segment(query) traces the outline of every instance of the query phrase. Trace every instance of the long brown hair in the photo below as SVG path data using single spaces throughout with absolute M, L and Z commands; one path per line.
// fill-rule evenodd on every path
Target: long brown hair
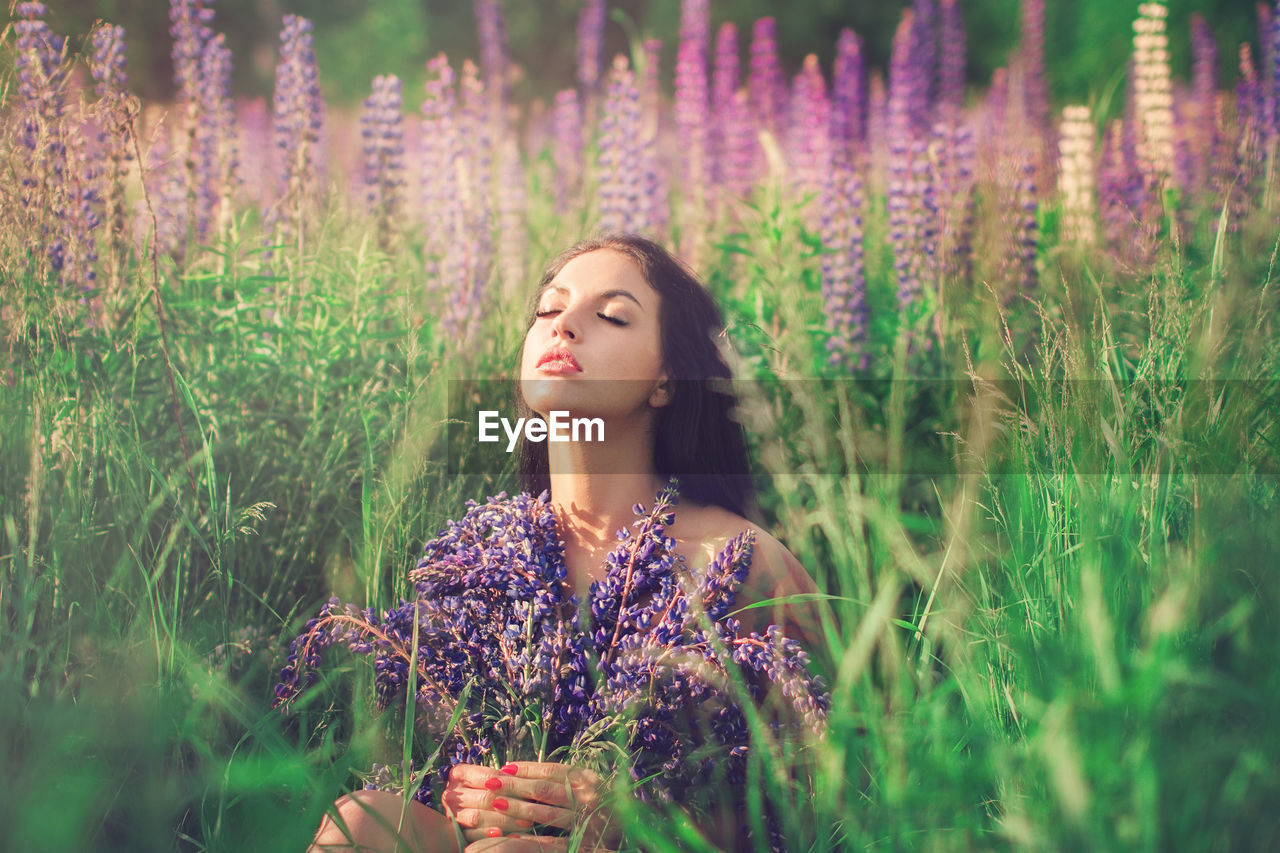
M 659 409 L 655 422 L 653 469 L 663 477 L 678 476 L 680 496 L 701 504 L 717 505 L 758 523 L 761 519 L 750 470 L 743 427 L 730 413 L 738 401 L 730 388 L 731 371 L 717 347 L 714 338 L 723 331 L 723 316 L 711 295 L 688 267 L 656 242 L 635 234 L 613 233 L 580 242 L 560 253 L 545 270 L 529 306 L 526 333 L 533 326 L 540 294 L 570 260 L 587 253 L 607 248 L 622 253 L 635 262 L 645 280 L 660 296 L 659 321 L 662 355 L 673 389 L 671 403 Z M 528 442 L 521 436 L 519 448 L 522 487 L 535 496 L 550 488 L 548 453 L 545 442 Z M 523 418 L 533 415 L 521 394 L 517 394 L 518 411 Z

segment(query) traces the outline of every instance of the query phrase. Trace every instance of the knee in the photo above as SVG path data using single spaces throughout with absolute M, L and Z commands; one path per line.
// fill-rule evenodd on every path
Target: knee
M 327 813 L 307 853 L 335 853 L 339 851 L 411 851 L 456 849 L 457 845 L 452 842 L 452 829 L 445 817 L 416 802 L 412 802 L 407 814 L 403 797 L 383 791 L 357 790 L 341 797 L 334 803 L 338 819 Z
M 398 815 L 400 803 L 398 797 L 381 791 L 358 790 L 338 798 L 334 804 L 338 817 L 337 821 L 330 813 L 324 816 L 309 853 L 318 853 L 322 851 L 355 850 L 368 847 L 380 841 L 385 833 L 386 819 L 390 814 L 393 806 Z

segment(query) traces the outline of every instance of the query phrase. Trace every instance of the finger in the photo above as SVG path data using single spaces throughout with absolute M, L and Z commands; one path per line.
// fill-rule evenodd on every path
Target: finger
M 553 826 L 564 829 L 572 829 L 576 819 L 576 813 L 568 809 L 511 798 L 495 797 L 491 804 L 491 808 L 462 808 L 453 816 L 458 823 L 466 827 L 475 827 L 497 825 L 509 832 L 515 829 L 515 820 L 523 820 L 542 825 Z
M 590 769 L 561 763 L 547 762 L 519 762 L 505 765 L 498 774 L 485 780 L 485 784 L 491 789 L 509 791 L 522 798 L 554 805 L 589 810 L 599 802 L 604 779 Z
M 497 795 L 567 808 L 573 808 L 575 799 L 575 793 L 572 787 L 565 782 L 539 779 L 527 779 L 509 775 L 492 777 L 485 784 L 485 788 Z
M 455 811 L 466 809 L 480 809 L 493 810 L 493 804 L 500 799 L 509 802 L 518 799 L 513 793 L 484 789 L 460 788 L 450 792 L 442 797 Z
M 449 784 L 458 784 L 475 788 L 484 788 L 487 781 L 500 775 L 498 771 L 493 768 L 469 764 L 458 764 L 451 769 L 449 777 Z
M 509 763 L 501 768 L 501 773 L 525 779 L 563 781 L 566 776 L 570 766 L 559 762 L 530 762 L 523 762 Z
M 493 826 L 484 826 L 462 830 L 464 837 L 469 841 L 475 841 L 495 836 L 520 837 L 519 833 L 532 828 L 532 821 L 521 819 L 516 819 L 510 822 L 514 828 L 507 827 L 506 823 Z
M 464 853 L 481 853 L 488 851 L 494 853 L 543 853 L 550 851 L 564 851 L 568 849 L 566 839 L 553 837 L 517 835 L 499 838 L 479 840 L 467 846 Z

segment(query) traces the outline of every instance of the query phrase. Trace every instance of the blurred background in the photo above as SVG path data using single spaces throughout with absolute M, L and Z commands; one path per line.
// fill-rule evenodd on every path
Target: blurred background
M 478 58 L 473 2 L 465 0 L 217 0 L 214 29 L 225 33 L 234 56 L 236 94 L 269 96 L 283 13 L 300 14 L 314 21 L 317 57 L 326 100 L 332 104 L 357 102 L 368 94 L 369 79 L 391 72 L 406 82 L 406 102 L 413 103 L 422 83 L 427 59 L 442 51 L 456 64 L 466 57 Z M 767 0 L 712 0 L 712 30 L 727 20 L 734 22 L 745 39 L 754 20 L 767 15 L 777 18 L 779 49 L 786 70 L 793 75 L 812 51 L 829 67 L 839 29 L 850 25 L 863 37 L 871 67 L 885 68 L 895 26 L 908 1 L 856 2 L 849 0 L 806 0 L 784 4 Z M 1046 63 L 1055 103 L 1083 100 L 1120 76 L 1132 48 L 1132 23 L 1139 2 L 1108 0 L 1055 0 L 1047 3 Z M 54 30 L 71 36 L 71 50 L 81 50 L 93 23 L 100 18 L 127 28 L 131 87 L 144 101 L 168 99 L 172 93 L 168 4 L 157 0 L 60 0 L 50 4 L 49 21 Z M 550 99 L 557 90 L 574 84 L 575 20 L 582 0 L 502 0 L 512 58 L 523 71 L 511 94 L 518 103 Z M 1169 0 L 1169 30 L 1174 78 L 1188 78 L 1190 17 L 1196 11 L 1205 17 L 1217 35 L 1221 59 L 1220 79 L 1226 87 L 1235 84 L 1238 44 L 1249 40 L 1259 57 L 1255 0 Z M 1019 36 L 1019 0 L 963 0 L 971 85 L 985 86 L 994 68 L 1004 65 Z M 604 60 L 646 37 L 661 38 L 665 45 L 663 67 L 669 89 L 680 16 L 680 0 L 610 0 Z

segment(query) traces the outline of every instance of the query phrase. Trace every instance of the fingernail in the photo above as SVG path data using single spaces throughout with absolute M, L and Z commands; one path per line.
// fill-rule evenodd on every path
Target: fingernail
M 489 827 L 487 830 L 488 837 L 493 838 L 500 837 L 502 834 L 501 829 L 497 827 Z
M 531 820 L 525 819 L 516 819 L 515 822 L 516 826 L 523 828 L 527 828 L 532 827 L 533 823 Z
M 500 790 L 502 787 L 502 780 L 498 777 L 491 777 L 485 781 L 485 787 L 490 790 Z
M 517 765 L 513 763 L 509 763 L 501 768 L 501 772 L 511 775 L 516 775 L 518 771 Z
M 509 805 L 508 801 L 504 798 L 498 797 L 493 802 L 493 807 L 500 811 L 508 809 Z

